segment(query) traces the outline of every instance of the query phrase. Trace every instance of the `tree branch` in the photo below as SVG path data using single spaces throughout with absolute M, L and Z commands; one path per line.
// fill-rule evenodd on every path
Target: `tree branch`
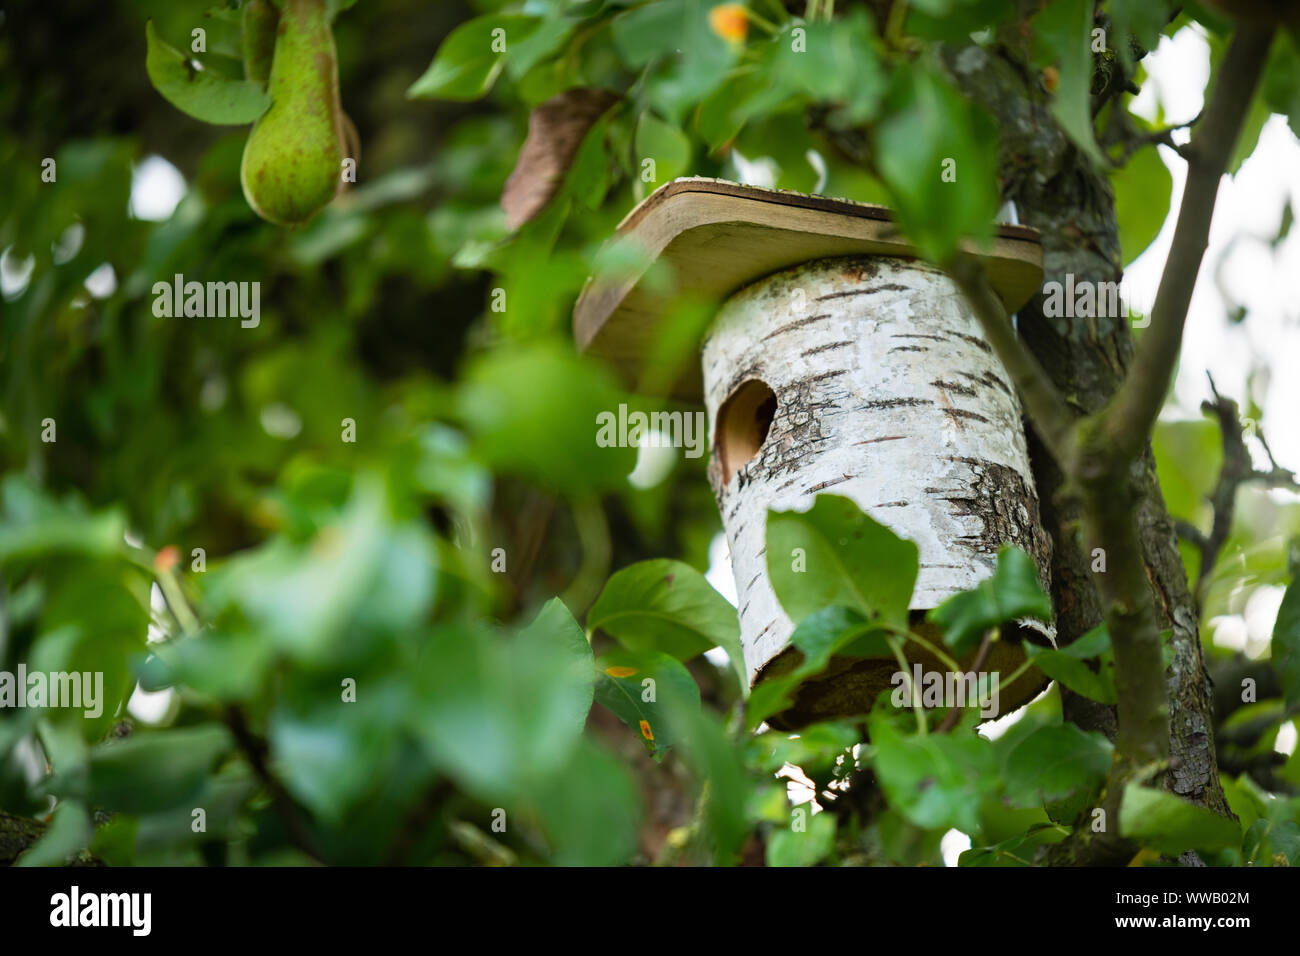
M 1142 462 L 1154 424 L 1164 401 L 1180 351 L 1185 318 L 1205 250 L 1218 187 L 1259 78 L 1271 39 L 1271 30 L 1246 24 L 1233 36 L 1201 124 L 1189 144 L 1188 178 L 1169 255 L 1152 312 L 1152 326 L 1140 343 L 1137 357 L 1111 402 L 1076 427 L 1077 453 L 1070 470 L 1084 501 L 1084 524 L 1089 546 L 1102 548 L 1109 567 L 1092 576 L 1103 600 L 1114 652 L 1118 724 L 1114 764 L 1108 777 L 1104 802 L 1112 819 L 1126 783 L 1146 767 L 1168 764 L 1170 750 L 1169 699 L 1157 616 L 1136 519 Z M 1108 855 L 1121 850 L 1123 843 L 1096 848 Z
M 1173 142 L 1172 133 L 1194 127 L 1202 117 L 1203 111 L 1188 122 L 1151 130 L 1140 129 L 1133 121 L 1131 114 L 1126 110 L 1116 108 L 1106 130 L 1099 138 L 1099 142 L 1108 153 L 1112 146 L 1119 145 L 1122 152 L 1113 160 L 1116 167 L 1124 167 L 1136 152 L 1145 146 L 1164 145 L 1172 149 L 1185 159 L 1191 158 L 1186 146 Z
M 1267 57 L 1274 27 L 1244 22 L 1237 29 L 1219 68 L 1218 78 L 1201 122 L 1185 150 L 1189 157 L 1187 178 L 1176 227 L 1151 314 L 1151 326 L 1140 343 L 1133 366 L 1105 413 L 1105 427 L 1116 459 L 1133 459 L 1142 451 L 1166 397 L 1180 351 L 1185 320 L 1208 239 L 1218 187 L 1239 134 Z
M 302 852 L 318 862 L 326 863 L 304 822 L 294 801 L 283 785 L 270 770 L 266 758 L 269 749 L 265 741 L 255 735 L 249 727 L 243 712 L 239 707 L 232 705 L 224 709 L 223 718 L 233 737 L 258 778 L 269 791 L 276 810 L 284 823 L 292 841 Z
M 1072 452 L 1072 430 L 1074 417 L 1037 360 L 1015 333 L 1004 307 L 992 289 L 982 266 L 975 258 L 963 255 L 949 262 L 945 268 L 971 305 L 988 341 L 1012 378 L 1023 401 L 1031 422 L 1044 444 L 1067 471 Z
M 26 849 L 38 841 L 45 832 L 48 826 L 45 822 L 0 811 L 0 866 L 12 866 Z
M 1277 465 L 1262 435 L 1256 432 L 1256 436 L 1268 454 L 1272 468 L 1269 472 L 1255 469 L 1245 442 L 1245 435 L 1237 403 L 1219 393 L 1212 377 L 1207 373 L 1213 400 L 1202 402 L 1201 411 L 1216 418 L 1221 434 L 1223 458 L 1216 484 L 1209 497 L 1213 512 L 1211 529 L 1207 534 L 1188 521 L 1178 520 L 1175 525 L 1178 534 L 1198 549 L 1200 564 L 1194 591 L 1198 612 L 1203 604 L 1207 583 L 1233 525 L 1237 492 L 1243 484 L 1251 483 L 1300 490 L 1294 473 Z
M 1214 401 L 1203 401 L 1201 408 L 1204 413 L 1213 415 L 1217 419 L 1221 434 L 1223 458 L 1219 474 L 1210 498 L 1213 510 L 1212 526 L 1209 533 L 1202 535 L 1199 543 L 1200 565 L 1193 593 L 1199 611 L 1203 604 L 1205 585 L 1231 529 L 1235 512 L 1236 493 L 1239 487 L 1253 471 L 1249 453 L 1245 445 L 1242 426 L 1236 402 L 1219 394 L 1212 377 L 1207 374 Z
M 1107 572 L 1095 575 L 1106 609 L 1106 621 L 1115 657 L 1115 680 L 1118 714 L 1117 755 L 1140 765 L 1169 755 L 1168 696 L 1162 659 L 1162 644 L 1154 602 L 1148 586 L 1141 545 L 1132 516 L 1135 503 L 1129 494 L 1115 494 L 1116 505 L 1107 505 L 1105 484 L 1089 488 L 1085 522 L 1090 540 L 1104 550 L 1108 563 Z

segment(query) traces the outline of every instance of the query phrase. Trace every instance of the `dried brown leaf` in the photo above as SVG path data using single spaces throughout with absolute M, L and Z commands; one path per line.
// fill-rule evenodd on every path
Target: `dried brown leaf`
M 529 131 L 515 166 L 505 184 L 501 199 L 508 228 L 513 230 L 536 216 L 557 193 L 586 135 L 596 121 L 619 99 L 618 95 L 606 90 L 591 88 L 576 88 L 561 93 L 533 109 L 529 119 Z

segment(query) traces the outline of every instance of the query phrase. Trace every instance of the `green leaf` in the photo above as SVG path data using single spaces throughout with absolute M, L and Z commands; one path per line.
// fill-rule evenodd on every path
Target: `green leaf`
M 1248 831 L 1255 822 L 1267 814 L 1267 805 L 1260 796 L 1259 788 L 1244 774 L 1239 778 L 1235 779 L 1221 773 L 1220 780 L 1229 808 L 1239 819 L 1243 829 Z
M 654 177 L 650 182 L 655 185 L 662 185 L 680 176 L 688 170 L 691 158 L 690 141 L 678 127 L 662 121 L 647 110 L 641 116 L 636 127 L 635 140 L 638 168 L 642 168 L 646 160 L 654 161 Z
M 1048 676 L 1081 695 L 1103 703 L 1114 704 L 1117 700 L 1112 676 L 1113 665 L 1104 661 L 1101 673 L 1095 672 L 1080 660 L 1061 651 L 1034 647 L 1029 653 L 1034 665 Z
M 86 679 L 91 674 L 96 693 L 103 692 L 93 706 L 49 711 L 50 719 L 73 722 L 88 742 L 99 739 L 110 728 L 134 689 L 131 660 L 145 649 L 148 629 L 150 583 L 142 574 L 117 562 L 78 559 L 61 564 L 49 574 L 49 589 L 41 619 L 42 634 L 31 648 L 28 664 L 30 671 L 81 673 L 83 704 L 92 692 Z M 99 711 L 88 716 L 87 709 Z
M 1112 29 L 1107 44 L 1122 60 L 1126 68 L 1131 70 L 1133 66 L 1133 52 L 1130 48 L 1130 37 L 1148 52 L 1155 51 L 1162 30 L 1169 21 L 1169 5 L 1163 0 L 1108 0 L 1107 11 L 1111 17 Z
M 993 219 L 999 203 L 998 186 L 997 131 L 988 114 L 965 99 L 937 72 L 918 63 L 897 69 L 881 120 L 875 130 L 875 153 L 883 179 L 890 190 L 904 230 L 928 260 L 943 262 L 955 251 L 964 236 L 983 242 L 991 236 Z
M 1032 644 L 1025 644 L 1026 652 L 1031 662 L 1046 675 L 1085 697 L 1105 703 L 1113 704 L 1117 701 L 1113 673 L 1114 664 L 1109 634 L 1103 623 L 1060 649 L 1046 648 Z M 1094 658 L 1098 660 L 1098 669 L 1094 671 L 1086 662 Z
M 1058 0 L 1045 6 L 1030 22 L 1035 44 L 1035 66 L 1056 65 L 1059 71 L 1058 84 L 1050 104 L 1052 114 L 1073 142 L 1101 168 L 1105 162 L 1096 143 L 1092 122 L 1090 95 L 1093 69 L 1091 47 L 1093 23 L 1093 0 Z
M 222 77 L 210 69 L 200 69 L 190 57 L 167 44 L 157 34 L 152 22 L 146 24 L 147 46 L 146 69 L 152 85 L 165 98 L 184 113 L 204 122 L 219 125 L 241 125 L 254 122 L 271 104 L 271 97 L 256 83 Z
M 194 796 L 200 789 L 220 758 L 231 750 L 231 739 L 223 727 L 210 724 L 162 731 L 140 732 L 126 739 L 107 742 L 90 751 L 88 803 L 96 807 L 138 814 L 175 808 Z M 148 781 L 148 786 L 141 786 L 141 781 Z
M 716 645 L 728 653 L 743 692 L 748 687 L 741 648 L 737 610 L 712 587 L 701 573 L 680 561 L 656 559 L 630 565 L 611 576 L 587 616 L 588 630 L 603 630 L 629 649 L 662 651 L 680 660 L 688 660 Z
M 538 63 L 550 56 L 562 47 L 580 21 L 553 17 L 542 21 L 521 37 L 509 37 L 507 52 L 504 57 L 506 73 L 517 82 Z
M 424 646 L 422 660 L 416 665 L 420 680 L 408 719 L 436 763 L 481 799 L 504 799 L 540 784 L 565 766 L 580 739 L 591 694 L 591 668 L 559 623 L 559 609 L 551 607 L 513 639 L 477 628 L 449 627 L 435 631 Z
M 1264 102 L 1272 111 L 1287 116 L 1290 128 L 1296 136 L 1300 138 L 1300 37 L 1295 36 L 1295 31 L 1279 31 L 1272 47 L 1265 73 L 1261 81 L 1261 91 Z
M 150 646 L 151 656 L 139 665 L 137 675 L 144 690 L 152 692 L 180 683 L 192 691 L 227 701 L 245 700 L 263 693 L 263 681 L 274 660 L 274 649 L 257 634 L 243 633 L 231 634 L 205 630 L 200 634 L 181 637 Z
M 569 719 L 579 733 L 584 728 L 594 697 L 594 655 L 584 632 L 563 601 L 556 596 L 546 603 L 531 623 L 520 631 L 517 640 L 524 643 L 535 642 L 571 658 L 571 667 L 567 669 L 566 682 L 559 695 L 564 704 L 571 707 Z
M 796 24 L 803 34 L 801 43 L 788 31 L 773 38 L 765 48 L 754 99 L 749 108 L 751 115 L 771 112 L 793 93 L 811 101 L 834 104 L 836 121 L 845 125 L 866 123 L 875 116 L 886 88 L 886 77 L 880 61 L 879 44 L 867 10 L 855 6 L 833 22 L 822 21 Z
M 730 77 L 702 102 L 696 117 L 697 130 L 710 151 L 716 151 L 735 137 L 750 118 L 760 112 L 753 103 L 757 94 L 768 87 L 765 75 L 750 67 Z M 638 148 L 638 155 L 643 155 Z
M 233 605 L 258 627 L 276 649 L 302 661 L 323 661 L 343 652 L 354 632 L 397 633 L 420 619 L 432 602 L 437 557 L 428 535 L 421 526 L 393 524 L 386 490 L 375 475 L 360 476 L 338 519 L 328 521 L 305 546 L 281 537 L 233 559 L 221 570 L 210 572 L 204 605 L 210 616 Z
M 709 96 L 724 79 L 738 52 L 712 29 L 709 22 L 709 12 L 715 4 L 712 0 L 662 0 L 640 6 L 616 16 L 611 22 L 614 44 L 625 65 L 637 72 L 649 67 L 646 80 L 648 100 L 659 112 L 675 121 L 681 121 L 690 107 Z
M 814 612 L 799 623 L 792 634 L 790 644 L 802 653 L 803 659 L 795 670 L 788 674 L 765 678 L 752 689 L 747 708 L 748 725 L 753 729 L 770 716 L 783 710 L 792 704 L 790 693 L 804 680 L 825 670 L 832 657 L 853 645 L 859 637 L 880 632 L 855 609 L 838 606 L 831 606 Z
M 90 855 L 104 862 L 109 866 L 129 866 L 136 865 L 136 847 L 139 824 L 138 818 L 118 814 L 95 830 L 88 848 Z M 186 829 L 188 832 L 193 819 L 188 811 L 185 816 L 187 822 Z
M 1152 442 L 1161 488 L 1170 514 L 1207 528 L 1211 510 L 1207 499 L 1215 484 L 1222 464 L 1222 441 L 1217 423 L 1206 419 L 1158 422 L 1154 430 Z
M 1243 164 L 1254 151 L 1263 127 L 1272 114 L 1272 111 L 1260 95 L 1252 99 L 1251 105 L 1227 166 L 1227 172 L 1235 176 Z
M 90 851 L 113 865 L 147 865 L 175 861 L 174 855 L 196 845 L 218 840 L 237 841 L 247 835 L 246 810 L 249 800 L 257 795 L 262 785 L 246 762 L 228 763 L 218 773 L 208 776 L 200 790 L 190 800 L 175 808 L 134 817 L 116 814 L 108 824 L 97 829 Z M 206 831 L 194 832 L 195 808 L 204 809 Z M 119 863 L 114 863 L 113 856 L 127 857 Z
M 869 720 L 870 741 L 875 752 L 872 766 L 891 805 L 917 826 L 925 828 L 956 828 L 973 836 L 980 831 L 979 808 L 983 794 L 995 784 L 995 759 L 988 740 L 973 734 L 950 734 L 904 735 L 892 726 L 889 718 L 878 710 Z
M 599 209 L 604 201 L 610 186 L 610 159 L 606 141 L 608 136 L 610 121 L 606 115 L 595 122 L 584 137 L 565 180 L 564 189 L 572 195 L 576 201 L 593 210 Z
M 1284 594 L 1276 619 L 1270 645 L 1273 668 L 1277 672 L 1285 699 L 1290 706 L 1300 702 L 1300 582 L 1293 580 Z
M 832 123 L 837 126 L 862 125 L 875 117 L 886 88 L 886 77 L 880 61 L 877 38 L 866 11 L 856 7 L 834 22 L 797 23 L 795 27 L 770 39 L 762 48 L 760 61 L 744 65 L 730 75 L 701 103 L 697 121 L 701 136 L 713 151 L 736 136 L 745 124 L 758 117 L 770 122 L 772 115 L 793 100 L 801 115 L 805 103 L 833 103 Z M 791 31 L 796 28 L 803 32 L 797 38 Z
M 602 656 L 596 667 L 595 699 L 630 727 L 650 752 L 658 758 L 676 743 L 676 723 L 669 717 L 675 710 L 700 708 L 700 697 L 698 685 L 684 666 L 674 658 L 661 652 L 644 651 L 615 651 Z
M 1033 560 L 1019 547 L 1007 545 L 1000 550 L 993 575 L 972 589 L 953 595 L 928 614 L 928 619 L 944 628 L 944 642 L 958 653 L 963 653 L 978 644 L 986 630 L 1020 618 L 1029 617 L 1044 621 L 1052 620 L 1051 600 L 1042 590 Z
M 1017 745 L 1008 756 L 1005 771 L 1005 784 L 1008 795 L 1016 805 L 1056 804 L 1048 810 L 1057 822 L 1067 823 L 1073 820 L 1099 792 L 1111 764 L 1113 748 L 1102 734 L 1084 732 L 1072 724 L 1041 726 Z
M 431 98 L 462 101 L 476 100 L 490 90 L 508 58 L 516 51 L 537 55 L 546 55 L 544 50 L 530 50 L 525 43 L 542 22 L 537 17 L 493 14 L 473 19 L 455 28 L 443 41 L 426 71 L 407 91 L 407 98 Z
M 1300 863 L 1300 826 L 1293 820 L 1257 819 L 1246 831 L 1242 843 L 1242 854 L 1246 863 L 1258 866 L 1272 866 L 1276 855 L 1280 853 L 1291 867 Z
M 662 2 L 648 3 L 614 17 L 611 25 L 614 42 L 620 56 L 626 65 L 633 69 L 641 69 L 657 58 L 675 53 L 680 46 L 688 12 L 686 0 L 662 0 Z
M 803 815 L 805 829 L 797 832 L 793 827 L 776 829 L 769 835 L 766 846 L 766 865 L 773 867 L 805 867 L 817 865 L 833 850 L 836 824 L 834 815 L 823 811 L 814 815 L 810 806 L 804 805 L 794 809 L 794 813 Z
M 350 808 L 362 803 L 379 782 L 392 776 L 400 737 L 392 732 L 407 711 L 408 685 L 394 676 L 358 680 L 356 701 L 344 701 L 340 690 L 331 689 L 327 695 L 306 691 L 286 695 L 268 719 L 268 735 L 276 770 L 291 793 L 318 818 L 332 827 L 342 824 Z
M 594 742 L 583 739 L 565 768 L 530 796 L 552 849 L 554 864 L 562 866 L 615 866 L 627 863 L 636 851 L 642 812 L 642 798 L 637 783 L 625 763 Z
M 1119 229 L 1120 246 L 1124 264 L 1132 263 L 1157 237 L 1169 211 L 1172 188 L 1172 177 L 1155 146 L 1138 149 L 1123 167 L 1107 171 L 1115 194 L 1115 205 Z
M 419 458 L 415 468 L 414 479 L 420 489 L 459 510 L 467 517 L 477 516 L 487 507 L 491 499 L 491 474 L 469 454 L 468 442 L 458 431 L 434 422 L 419 434 Z
M 0 489 L 0 563 L 57 553 L 106 556 L 122 553 L 126 519 L 118 510 L 90 514 L 74 500 L 56 503 L 24 476 L 12 473 L 5 476 Z
M 1017 835 L 990 846 L 974 847 L 961 853 L 958 858 L 958 867 L 1033 867 L 1037 844 L 1042 841 L 1036 841 L 1027 835 Z
M 468 366 L 456 396 L 456 408 L 471 436 L 473 453 L 488 466 L 575 496 L 614 487 L 626 487 L 626 477 L 635 465 L 634 447 L 603 447 L 596 442 L 603 415 L 616 415 L 620 402 L 625 400 L 608 370 L 555 344 L 494 349 Z M 512 299 L 511 309 L 522 308 L 517 299 Z
M 1015 18 L 1016 6 L 1014 0 L 926 0 L 909 4 L 905 32 L 909 36 L 969 43 L 971 33 L 994 28 Z
M 665 709 L 684 763 L 690 770 L 701 792 L 707 787 L 704 820 L 713 850 L 714 862 L 720 865 L 731 865 L 750 830 L 746 810 L 750 790 L 750 782 L 740 758 L 739 750 L 726 735 L 714 714 L 701 708 L 672 705 Z
M 907 627 L 908 609 L 919 566 L 918 548 L 866 514 L 848 497 L 819 494 L 812 508 L 805 512 L 767 512 L 766 555 L 772 586 L 785 611 L 796 624 L 816 611 L 834 604 L 855 609 L 869 621 Z
M 1237 823 L 1168 793 L 1136 783 L 1129 783 L 1125 789 L 1120 810 L 1120 830 L 1122 835 L 1171 856 L 1193 849 L 1210 851 L 1239 846 L 1243 836 Z

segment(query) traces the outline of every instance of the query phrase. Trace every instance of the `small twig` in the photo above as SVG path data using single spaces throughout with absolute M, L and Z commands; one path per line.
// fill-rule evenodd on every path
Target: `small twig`
M 1245 441 L 1245 435 L 1237 403 L 1219 393 L 1212 377 L 1207 371 L 1213 401 L 1202 402 L 1201 410 L 1217 420 L 1221 434 L 1223 460 L 1215 486 L 1209 497 L 1213 515 L 1211 529 L 1208 534 L 1184 520 L 1177 520 L 1174 527 L 1178 535 L 1196 547 L 1200 556 L 1200 566 L 1193 591 L 1198 610 L 1202 606 L 1205 589 L 1233 525 L 1237 492 L 1243 484 L 1256 483 L 1267 486 L 1300 490 L 1294 473 L 1277 465 L 1262 435 L 1255 431 L 1255 436 L 1264 447 L 1273 466 L 1271 472 L 1254 469 Z
M 400 866 L 407 862 L 407 857 L 411 847 L 423 832 L 426 826 L 453 790 L 449 781 L 440 777 L 427 790 L 424 796 L 413 805 L 406 815 L 392 843 L 385 862 L 385 866 Z
M 530 489 L 522 514 L 522 523 L 513 536 L 511 554 L 519 556 L 518 560 L 510 559 L 517 570 L 510 577 L 516 604 L 522 603 L 524 583 L 528 581 L 540 553 L 555 506 L 554 498 Z
M 308 856 L 322 864 L 326 862 L 317 847 L 309 831 L 299 815 L 297 806 L 285 788 L 270 770 L 267 763 L 268 745 L 251 731 L 242 710 L 237 705 L 226 705 L 222 714 L 224 722 L 229 729 L 237 745 L 248 761 L 255 774 L 271 794 L 273 802 L 295 845 Z
M 1122 150 L 1120 157 L 1113 162 L 1117 168 L 1125 166 L 1139 149 L 1153 145 L 1164 145 L 1173 150 L 1185 160 L 1190 159 L 1190 154 L 1185 145 L 1174 142 L 1172 134 L 1179 131 L 1190 129 L 1195 126 L 1204 114 L 1204 109 L 1186 123 L 1173 125 L 1153 130 L 1141 130 L 1134 125 L 1126 111 L 1119 111 L 1117 106 L 1117 121 L 1115 125 L 1119 130 L 1119 135 L 1110 137 L 1107 146 L 1118 144 Z
M 888 636 L 886 640 L 894 656 L 904 680 L 908 696 L 914 715 L 919 735 L 924 736 L 926 732 L 926 723 L 923 709 L 908 667 L 906 658 L 902 651 L 902 643 L 898 637 Z
M 1256 430 L 1255 436 L 1263 448 L 1275 472 L 1287 470 L 1280 468 L 1264 436 Z M 1294 473 L 1286 472 L 1292 476 L 1292 480 L 1294 480 Z
M 1294 472 L 1286 469 L 1278 468 L 1268 472 L 1255 470 L 1244 480 L 1249 483 L 1258 483 L 1270 488 L 1276 488 L 1300 492 L 1300 481 Z
M 579 569 L 561 597 L 568 606 L 575 609 L 587 608 L 595 601 L 608 574 L 612 555 L 612 544 L 609 527 L 603 506 L 597 497 L 577 498 L 570 507 L 578 535 L 582 557 Z
M 1253 470 L 1249 454 L 1244 442 L 1243 429 L 1236 402 L 1220 395 L 1211 376 L 1207 371 L 1213 401 L 1203 402 L 1201 408 L 1204 413 L 1212 415 L 1218 420 L 1222 440 L 1223 459 L 1216 485 L 1210 496 L 1213 512 L 1212 527 L 1201 548 L 1201 562 L 1195 589 L 1195 596 L 1199 610 L 1205 584 L 1231 531 L 1235 510 L 1236 491 Z
M 155 568 L 156 575 L 165 604 L 175 620 L 182 634 L 189 635 L 197 633 L 200 629 L 200 624 L 184 595 L 174 570 Z
M 1208 542 L 1207 535 L 1191 522 L 1181 518 L 1174 518 L 1173 522 L 1176 535 L 1203 552 Z
M 990 651 L 997 629 L 991 627 L 985 634 L 969 672 L 975 675 L 977 686 L 979 673 Z M 948 711 L 935 732 L 940 733 L 946 733 L 956 724 L 962 709 L 954 705 Z
M 257 777 L 270 792 L 277 812 L 281 817 L 295 845 L 316 862 L 325 863 L 307 828 L 300 818 L 298 808 L 284 786 L 269 769 L 267 758 L 269 747 L 266 742 L 253 733 L 241 708 L 232 704 L 222 708 L 221 718 Z M 191 635 L 200 631 L 200 623 L 179 585 L 172 568 L 161 566 L 155 561 L 154 569 L 167 605 L 184 634 Z

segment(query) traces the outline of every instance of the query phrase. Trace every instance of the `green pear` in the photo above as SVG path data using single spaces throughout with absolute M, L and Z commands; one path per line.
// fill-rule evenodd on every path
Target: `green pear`
M 243 7 L 242 18 L 242 52 L 246 78 L 264 88 L 267 84 L 273 59 L 279 13 L 270 0 L 249 0 Z
M 262 218 L 280 225 L 303 224 L 330 202 L 340 188 L 343 134 L 335 47 L 330 26 L 326 0 L 283 0 L 268 84 L 271 106 L 256 122 L 248 138 L 241 163 L 241 184 L 248 203 Z

